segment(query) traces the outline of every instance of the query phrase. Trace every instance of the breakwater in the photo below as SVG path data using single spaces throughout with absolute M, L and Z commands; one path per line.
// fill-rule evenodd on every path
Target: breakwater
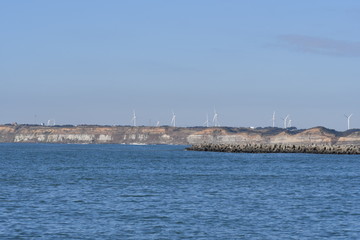
M 353 155 L 356 154 L 360 154 L 360 145 L 300 145 L 278 144 L 196 144 L 186 149 L 193 151 L 204 151 L 221 152 L 244 153 L 300 153 L 323 154 L 349 154 Z

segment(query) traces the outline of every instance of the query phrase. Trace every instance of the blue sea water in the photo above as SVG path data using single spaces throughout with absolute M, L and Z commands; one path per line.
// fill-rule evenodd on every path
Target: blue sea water
M 295 154 L 239 154 L 184 151 L 185 146 L 84 145 L 32 144 L 0 144 L 0 239 L 360 239 L 360 156 Z

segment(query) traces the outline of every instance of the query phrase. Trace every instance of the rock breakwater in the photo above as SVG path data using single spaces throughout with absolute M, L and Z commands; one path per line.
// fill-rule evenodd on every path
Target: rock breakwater
M 220 152 L 243 153 L 300 153 L 323 154 L 352 154 L 350 155 L 360 154 L 360 146 L 356 145 L 300 145 L 278 144 L 196 144 L 186 149 L 192 151 L 205 151 Z

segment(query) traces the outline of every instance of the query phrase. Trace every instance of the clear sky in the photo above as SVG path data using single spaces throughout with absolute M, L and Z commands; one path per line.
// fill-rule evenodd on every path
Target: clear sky
M 307 128 L 321 125 L 339 130 L 346 130 L 347 124 L 344 115 L 354 113 L 350 123 L 353 128 L 360 128 L 360 0 L 318 0 L 314 1 L 262 0 L 247 1 L 243 0 L 150 0 L 63 0 L 59 1 L 29 0 L 0 1 L 0 123 L 42 123 L 54 118 L 57 124 L 106 124 L 131 125 L 132 111 L 136 111 L 138 125 L 153 125 L 158 121 L 163 125 L 169 125 L 174 110 L 178 126 L 202 126 L 208 113 L 211 122 L 216 107 L 220 126 L 246 126 L 263 127 L 271 125 L 272 113 L 276 110 L 276 126 L 283 126 L 282 119 L 289 113 L 293 127 Z

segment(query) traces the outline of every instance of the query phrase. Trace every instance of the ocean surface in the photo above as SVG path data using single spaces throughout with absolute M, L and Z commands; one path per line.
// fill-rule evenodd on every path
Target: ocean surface
M 295 154 L 246 154 L 199 152 L 184 151 L 185 146 L 78 145 L 38 144 L 0 144 L 0 239 L 198 239 L 360 239 L 360 156 Z

